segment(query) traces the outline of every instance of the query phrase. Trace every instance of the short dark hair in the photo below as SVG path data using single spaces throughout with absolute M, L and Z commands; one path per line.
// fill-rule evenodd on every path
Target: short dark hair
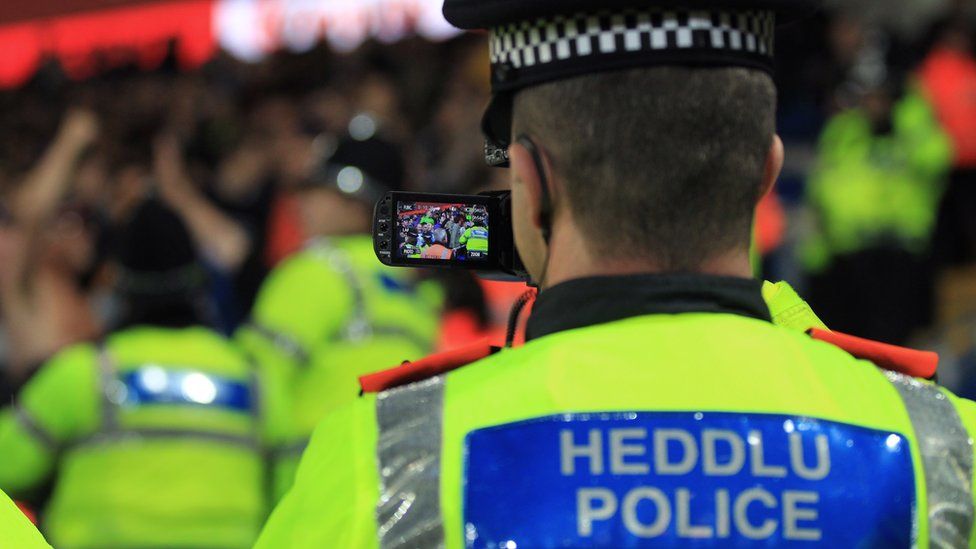
M 594 74 L 528 88 L 515 96 L 514 135 L 528 134 L 547 152 L 556 174 L 565 184 L 570 210 L 587 235 L 591 253 L 653 260 L 672 272 L 697 270 L 703 261 L 747 243 L 751 237 L 752 220 L 775 127 L 776 90 L 771 78 L 763 72 L 741 68 L 656 67 Z

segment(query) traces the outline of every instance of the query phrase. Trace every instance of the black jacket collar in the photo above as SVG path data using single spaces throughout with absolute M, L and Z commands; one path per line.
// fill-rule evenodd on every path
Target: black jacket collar
M 769 310 L 762 297 L 760 280 L 702 275 L 669 274 L 665 275 L 636 275 L 583 278 L 562 283 L 540 293 L 527 324 L 527 341 L 559 332 L 644 315 L 700 312 L 734 314 L 767 321 L 771 320 Z

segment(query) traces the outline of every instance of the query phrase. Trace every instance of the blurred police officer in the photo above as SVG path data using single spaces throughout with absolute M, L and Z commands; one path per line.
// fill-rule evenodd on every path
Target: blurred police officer
M 23 388 L 14 405 L 0 413 L 0 487 L 13 495 L 34 495 L 50 483 L 52 491 L 41 511 L 42 529 L 54 546 L 78 548 L 188 547 L 241 548 L 251 545 L 267 512 L 266 467 L 261 445 L 262 433 L 256 372 L 235 346 L 205 326 L 204 277 L 187 231 L 177 216 L 153 199 L 139 205 L 119 234 L 119 290 L 124 308 L 119 328 L 99 343 L 73 346 L 53 357 Z
M 483 214 L 477 213 L 472 218 L 471 226 L 466 229 L 459 240 L 459 244 L 465 248 L 465 254 L 470 257 L 473 253 L 476 257 L 488 254 L 489 232 L 485 218 Z
M 495 94 L 485 122 L 493 161 L 511 161 L 514 230 L 521 256 L 542 290 L 529 321 L 526 345 L 450 370 L 471 357 L 436 357 L 362 380 L 368 396 L 324 419 L 305 455 L 294 488 L 271 516 L 258 547 L 711 547 L 792 546 L 855 547 L 966 546 L 972 529 L 972 446 L 976 423 L 971 405 L 928 383 L 888 372 L 801 332 L 775 325 L 749 265 L 750 230 L 755 203 L 773 185 L 783 161 L 782 143 L 774 134 L 775 89 L 770 74 L 774 20 L 802 7 L 797 0 L 710 0 L 653 3 L 629 0 L 447 1 L 445 13 L 459 27 L 490 29 Z
M 272 371 L 273 383 L 287 394 L 287 409 L 281 419 L 283 439 L 278 441 L 275 493 L 280 495 L 290 487 L 301 455 L 316 425 L 324 415 L 357 397 L 359 376 L 407 359 L 418 358 L 432 350 L 439 319 L 439 292 L 429 285 L 417 285 L 410 271 L 390 269 L 376 261 L 370 232 L 373 204 L 389 190 L 403 186 L 404 166 L 398 146 L 373 136 L 358 140 L 350 137 L 341 140 L 299 192 L 304 226 L 311 239 L 304 250 L 291 257 L 273 271 L 258 294 L 250 325 L 242 329 L 236 338 L 255 359 Z

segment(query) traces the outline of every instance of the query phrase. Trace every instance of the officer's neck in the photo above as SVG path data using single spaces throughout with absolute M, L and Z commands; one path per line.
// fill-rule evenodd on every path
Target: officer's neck
M 656 261 L 623 257 L 609 257 L 592 254 L 573 231 L 564 231 L 561 239 L 558 232 L 554 233 L 545 284 L 545 289 L 570 280 L 601 276 L 620 276 L 640 274 L 663 274 L 675 272 Z M 691 271 L 684 271 L 683 274 L 696 274 L 743 278 L 754 278 L 748 249 L 744 248 L 739 250 L 732 250 L 705 260 L 698 268 Z

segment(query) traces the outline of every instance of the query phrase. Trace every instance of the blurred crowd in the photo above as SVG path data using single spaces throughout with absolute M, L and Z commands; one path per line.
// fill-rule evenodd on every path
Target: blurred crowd
M 405 189 L 439 192 L 472 192 L 504 184 L 504 175 L 485 168 L 479 154 L 479 116 L 488 94 L 484 38 L 468 35 L 440 45 L 415 38 L 392 46 L 369 44 L 350 54 L 336 54 L 323 47 L 302 55 L 282 54 L 253 65 L 222 56 L 197 73 L 180 73 L 174 64 L 152 72 L 114 68 L 87 82 L 69 82 L 56 65 L 48 65 L 21 89 L 0 92 L 4 124 L 0 132 L 0 363 L 7 375 L 19 380 L 68 343 L 95 337 L 113 325 L 111 257 L 114 231 L 147 192 L 167 202 L 188 224 L 210 276 L 214 323 L 223 333 L 232 333 L 248 316 L 256 292 L 271 267 L 302 246 L 320 222 L 292 195 L 341 136 L 376 135 L 399 148 L 403 173 L 394 175 Z M 825 317 L 841 328 L 891 342 L 908 343 L 925 328 L 944 327 L 949 305 L 938 303 L 944 267 L 970 265 L 976 252 L 976 184 L 970 183 L 976 160 L 972 99 L 974 72 L 971 16 L 962 3 L 906 33 L 864 15 L 863 7 L 829 10 L 812 20 L 789 26 L 779 37 L 780 130 L 790 151 L 786 173 L 776 195 L 762 205 L 758 238 L 767 277 L 785 278 L 804 289 Z M 888 251 L 867 259 L 879 247 Z
M 170 64 L 152 72 L 115 68 L 85 82 L 68 81 L 56 65 L 47 66 L 24 88 L 0 92 L 0 392 L 4 403 L 47 361 L 71 344 L 99 340 L 134 317 L 119 298 L 118 252 L 134 217 L 148 199 L 173 212 L 187 229 L 207 278 L 204 318 L 215 330 L 230 336 L 250 321 L 256 299 L 271 270 L 319 236 L 335 232 L 346 207 L 302 192 L 343 142 L 383 142 L 382 159 L 362 166 L 397 189 L 469 194 L 505 185 L 505 172 L 485 168 L 478 123 L 488 95 L 487 48 L 484 36 L 466 35 L 442 44 L 413 39 L 393 45 L 368 44 L 353 53 L 336 54 L 323 47 L 302 55 L 282 54 L 252 65 L 221 56 L 196 73 L 182 73 Z M 901 27 L 857 9 L 830 9 L 812 20 L 786 27 L 779 40 L 780 132 L 787 144 L 788 162 L 781 184 L 760 208 L 756 235 L 763 277 L 792 281 L 829 326 L 866 337 L 935 349 L 943 353 L 943 381 L 963 396 L 976 397 L 976 28 L 964 1 Z M 508 309 L 525 287 L 481 284 L 467 273 L 426 273 L 440 286 L 445 310 L 436 328 L 442 348 L 504 326 Z M 453 249 L 475 221 L 441 212 L 442 220 L 404 219 L 405 238 L 423 240 L 418 231 L 440 231 L 431 239 Z M 350 220 L 339 232 L 368 232 L 362 216 Z M 382 278 L 388 289 L 398 289 L 400 281 Z
M 254 66 L 224 57 L 197 74 L 185 74 L 165 68 L 151 73 L 116 69 L 87 82 L 67 82 L 55 66 L 48 67 L 25 88 L 0 93 L 4 124 L 0 134 L 0 264 L 2 329 L 0 363 L 9 377 L 21 379 L 67 344 L 96 337 L 112 327 L 117 313 L 111 294 L 113 245 L 119 227 L 144 196 L 155 195 L 181 216 L 190 230 L 209 274 L 214 325 L 229 335 L 247 317 L 259 286 L 271 267 L 301 247 L 321 222 L 293 194 L 343 136 L 378 137 L 397 146 L 404 164 L 391 176 L 402 188 L 473 193 L 499 177 L 484 167 L 479 147 L 478 120 L 488 89 L 480 38 L 464 38 L 444 45 L 410 40 L 394 47 L 366 46 L 352 55 L 333 55 L 325 47 L 301 56 L 283 55 Z

